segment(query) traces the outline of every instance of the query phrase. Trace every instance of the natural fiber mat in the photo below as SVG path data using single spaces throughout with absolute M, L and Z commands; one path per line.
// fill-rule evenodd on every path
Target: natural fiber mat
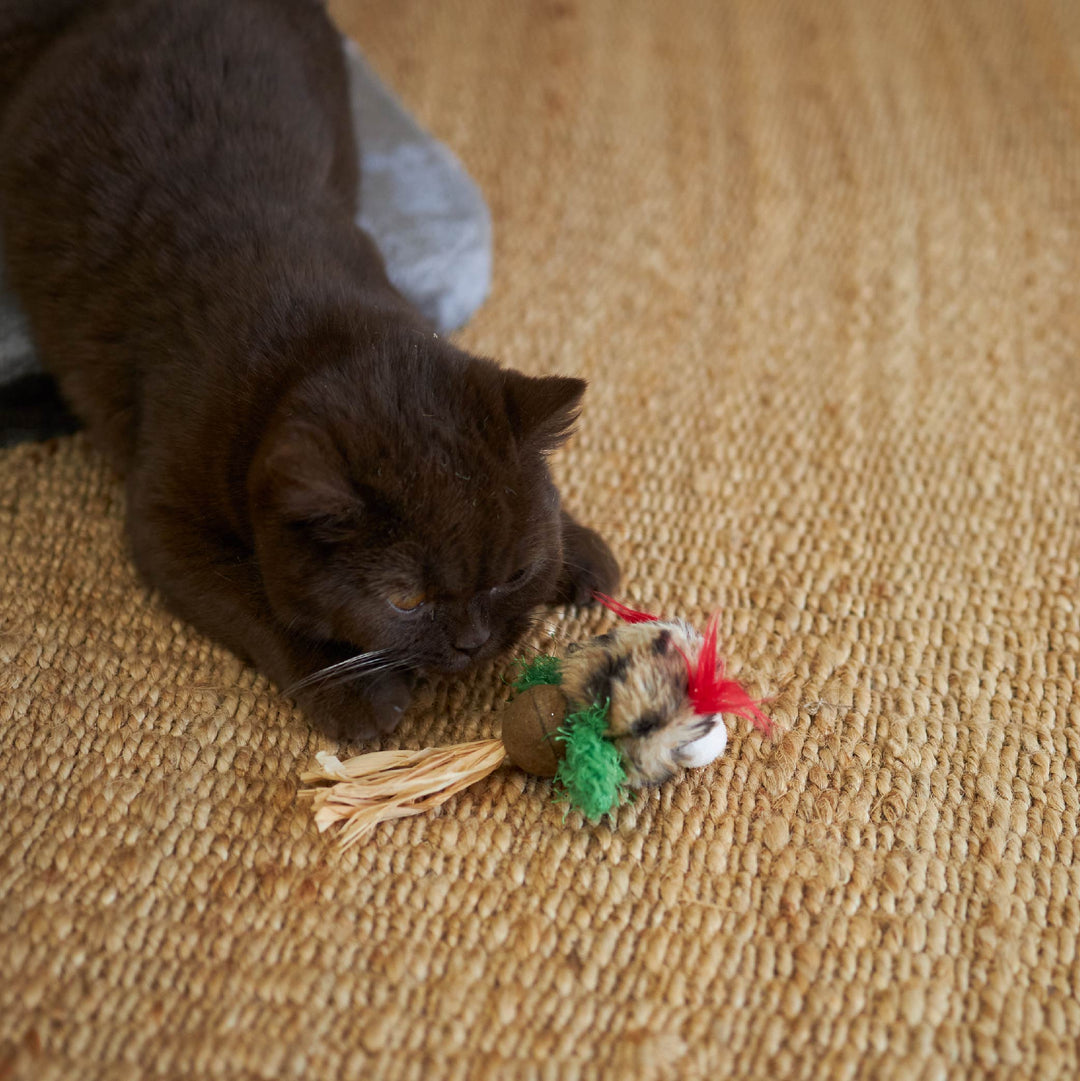
M 1074 1078 L 1080 1075 L 1080 851 L 1076 841 L 1080 742 L 1080 4 L 1048 1 L 629 3 L 344 3 L 336 14 L 424 122 L 458 151 L 491 200 L 497 239 L 495 292 L 464 341 L 529 371 L 582 372 L 593 381 L 580 434 L 557 463 L 569 504 L 614 538 L 631 603 L 699 620 L 717 606 L 732 672 L 766 697 L 783 733 L 772 743 L 734 723 L 727 755 L 590 827 L 551 803 L 548 783 L 498 773 L 429 816 L 389 825 L 345 856 L 315 831 L 296 780 L 322 743 L 268 684 L 169 615 L 138 583 L 124 550 L 121 489 L 80 437 L 0 455 L 0 1078 L 418 1079 L 591 1078 Z M 387 745 L 420 746 L 488 735 L 508 690 L 500 667 L 437 686 Z M 607 625 L 605 613 L 552 610 L 549 631 L 561 644 Z

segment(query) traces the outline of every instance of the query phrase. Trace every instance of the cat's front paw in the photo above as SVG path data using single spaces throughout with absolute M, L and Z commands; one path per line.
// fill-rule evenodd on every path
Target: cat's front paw
M 594 592 L 613 593 L 617 588 L 620 576 L 618 563 L 606 542 L 594 531 L 580 524 L 564 512 L 563 517 L 563 568 L 556 587 L 555 602 L 582 604 L 590 600 Z
M 305 691 L 297 698 L 305 713 L 316 727 L 330 738 L 340 741 L 349 741 L 371 739 L 391 733 L 399 724 L 411 701 L 412 693 L 412 680 L 405 675 L 394 674 L 374 680 L 356 681 L 323 688 L 316 687 Z

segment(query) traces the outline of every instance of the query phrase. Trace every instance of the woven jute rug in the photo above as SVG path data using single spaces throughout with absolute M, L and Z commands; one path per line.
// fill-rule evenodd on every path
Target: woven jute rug
M 701 621 L 718 607 L 730 670 L 769 703 L 782 732 L 771 742 L 735 723 L 726 755 L 591 826 L 553 804 L 548 783 L 499 772 L 431 815 L 380 827 L 374 841 L 341 855 L 297 797 L 298 775 L 325 744 L 270 685 L 169 614 L 137 581 L 124 546 L 122 490 L 82 437 L 5 451 L 0 468 L 0 1079 L 76 1079 L 1039 1078 L 1080 1077 L 1080 850 L 1076 844 L 1080 742 L 1080 5 L 1069 3 L 819 1 L 342 3 L 334 13 L 425 124 L 456 150 L 489 197 L 496 229 L 495 291 L 463 341 L 527 371 L 582 373 L 592 382 L 580 433 L 556 465 L 569 505 L 611 537 L 627 571 L 623 596 L 636 605 Z M 419 747 L 491 734 L 508 689 L 498 664 L 464 681 L 437 683 L 387 746 Z M 532 643 L 565 643 L 610 625 L 604 612 L 552 609 Z

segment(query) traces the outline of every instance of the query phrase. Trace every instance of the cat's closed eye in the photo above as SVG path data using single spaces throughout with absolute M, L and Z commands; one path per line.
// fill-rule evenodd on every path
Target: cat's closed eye
M 511 593 L 525 584 L 533 575 L 537 567 L 535 562 L 521 567 L 501 584 L 493 589 L 492 593 L 497 595 Z

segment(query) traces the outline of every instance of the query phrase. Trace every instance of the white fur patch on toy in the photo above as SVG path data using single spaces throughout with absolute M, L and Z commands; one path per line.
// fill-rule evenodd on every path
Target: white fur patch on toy
M 680 759 L 687 768 L 698 768 L 706 766 L 721 756 L 725 752 L 727 741 L 727 728 L 721 716 L 716 716 L 716 723 L 710 732 L 704 736 L 682 747 L 679 754 Z

